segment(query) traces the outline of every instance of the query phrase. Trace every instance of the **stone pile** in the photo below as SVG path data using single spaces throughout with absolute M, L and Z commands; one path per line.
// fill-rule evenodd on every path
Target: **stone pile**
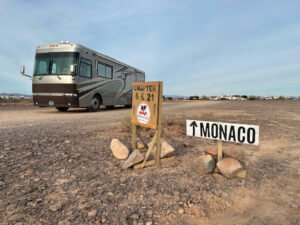
M 137 164 L 142 162 L 144 159 L 144 154 L 142 153 L 145 153 L 146 147 L 142 141 L 138 138 L 137 141 L 137 149 L 135 149 L 130 155 L 129 149 L 122 142 L 117 139 L 112 139 L 110 146 L 110 148 L 114 157 L 121 160 L 125 160 L 122 165 L 122 168 L 125 169 L 129 168 Z M 161 151 L 160 158 L 163 158 L 171 155 L 175 150 L 172 146 L 163 139 L 161 139 Z M 156 147 L 154 147 L 152 151 L 152 156 L 155 156 L 156 151 Z
M 246 171 L 238 160 L 239 159 L 240 161 L 243 157 L 242 153 L 238 151 L 227 150 L 223 152 L 223 157 L 225 156 L 226 157 L 219 161 L 217 161 L 218 151 L 217 147 L 210 147 L 204 152 L 208 153 L 206 155 L 202 156 L 201 155 L 197 161 L 198 168 L 198 172 L 206 174 L 207 173 L 216 172 L 221 174 L 227 178 L 235 178 L 233 177 L 245 178 L 246 176 Z M 234 153 L 236 152 L 238 153 L 237 157 L 234 158 Z

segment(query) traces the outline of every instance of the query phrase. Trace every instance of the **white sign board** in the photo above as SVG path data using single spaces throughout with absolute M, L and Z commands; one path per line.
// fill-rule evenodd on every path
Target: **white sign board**
M 210 139 L 219 140 L 238 143 L 242 144 L 246 144 L 259 145 L 259 126 L 254 125 L 234 124 L 224 123 L 218 122 L 202 121 L 190 120 L 186 120 L 186 128 L 188 136 L 192 136 Z

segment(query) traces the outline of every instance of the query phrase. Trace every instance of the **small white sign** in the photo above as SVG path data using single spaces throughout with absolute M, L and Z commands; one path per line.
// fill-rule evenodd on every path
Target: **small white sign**
M 143 102 L 141 102 L 138 106 L 137 114 L 136 117 L 137 115 L 137 119 L 140 123 L 144 124 L 147 124 L 149 121 L 151 117 L 151 114 L 150 109 L 147 103 Z
M 235 124 L 217 122 L 203 121 L 190 120 L 186 120 L 186 128 L 188 136 L 192 136 L 210 139 L 219 140 L 238 143 L 242 144 L 246 144 L 259 145 L 259 126 L 255 125 Z

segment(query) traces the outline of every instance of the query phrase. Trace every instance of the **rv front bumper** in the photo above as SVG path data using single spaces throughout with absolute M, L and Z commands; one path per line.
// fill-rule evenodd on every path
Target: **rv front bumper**
M 69 94 L 53 95 L 48 95 L 42 94 L 44 95 L 33 94 L 33 102 L 35 106 L 40 106 L 47 107 L 45 106 L 62 107 L 79 107 L 79 103 L 77 94 Z

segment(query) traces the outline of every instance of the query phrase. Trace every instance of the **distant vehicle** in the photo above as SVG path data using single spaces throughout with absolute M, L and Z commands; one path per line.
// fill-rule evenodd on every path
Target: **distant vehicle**
M 141 82 L 145 81 L 145 73 L 142 71 L 110 57 L 78 44 L 71 43 L 67 41 L 63 41 L 58 44 L 41 45 L 36 48 L 35 63 L 33 76 L 25 74 L 25 66 L 21 66 L 21 74 L 32 78 L 32 83 L 33 101 L 34 105 L 43 107 L 48 106 L 56 107 L 60 111 L 66 111 L 70 108 L 86 108 L 90 111 L 98 111 L 101 105 L 108 107 L 113 107 L 116 105 L 123 105 L 127 107 L 131 107 L 132 93 L 132 82 Z

